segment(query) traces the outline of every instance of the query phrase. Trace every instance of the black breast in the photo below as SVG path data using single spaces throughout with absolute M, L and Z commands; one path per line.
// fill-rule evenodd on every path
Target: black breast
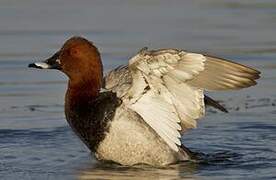
M 78 103 L 71 104 L 68 113 L 66 113 L 66 117 L 68 122 L 72 128 L 75 132 L 88 147 L 91 151 L 95 152 L 99 143 L 104 139 L 106 132 L 108 132 L 110 123 L 114 116 L 116 108 L 120 105 L 120 101 L 117 97 L 115 93 L 111 92 L 103 92 L 96 98 L 91 99 L 87 98 L 88 99 L 82 99 L 82 101 Z

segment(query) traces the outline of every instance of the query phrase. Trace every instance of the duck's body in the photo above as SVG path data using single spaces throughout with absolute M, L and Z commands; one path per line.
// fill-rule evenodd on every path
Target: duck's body
M 153 51 L 142 50 L 130 60 L 129 65 L 116 68 L 103 77 L 101 59 L 97 49 L 92 43 L 82 38 L 77 37 L 69 39 L 60 51 L 44 63 L 31 64 L 30 67 L 47 68 L 55 67 L 69 76 L 68 88 L 65 99 L 65 112 L 67 121 L 75 132 L 99 160 L 112 161 L 125 165 L 146 164 L 157 166 L 163 166 L 191 158 L 189 150 L 181 148 L 181 135 L 189 129 L 196 127 L 196 120 L 204 115 L 206 101 L 224 111 L 226 110 L 210 98 L 206 99 L 203 93 L 204 90 L 221 90 L 238 89 L 251 86 L 256 84 L 255 80 L 259 77 L 259 72 L 251 68 L 235 63 L 209 56 L 172 49 L 165 49 Z
M 156 133 L 150 126 L 146 124 L 140 116 L 132 110 L 127 107 L 122 103 L 125 97 L 118 98 L 125 92 L 126 92 L 131 88 L 132 80 L 129 75 L 129 71 L 126 65 L 111 71 L 105 78 L 105 90 L 98 95 L 96 99 L 92 98 L 88 98 L 80 102 L 79 101 L 81 95 L 77 95 L 72 99 L 70 95 L 70 90 L 67 92 L 65 105 L 66 119 L 74 131 L 87 146 L 91 150 L 95 153 L 97 159 L 116 162 L 124 165 L 147 164 L 158 166 L 162 166 L 174 163 L 181 160 L 188 160 L 189 158 L 188 154 L 182 150 L 178 152 L 173 151 Z
M 187 160 L 188 156 L 185 156 L 185 154 L 181 154 L 170 149 L 170 148 L 148 125 L 144 123 L 142 118 L 134 112 L 126 107 L 122 103 L 116 110 L 114 118 L 110 121 L 110 125 L 108 130 L 105 135 L 105 138 L 100 142 L 98 147 L 95 152 L 96 152 L 96 157 L 100 160 L 106 160 L 116 162 L 125 165 L 145 164 L 149 164 L 155 166 L 162 166 L 170 164 L 175 163 L 181 159 L 183 160 Z

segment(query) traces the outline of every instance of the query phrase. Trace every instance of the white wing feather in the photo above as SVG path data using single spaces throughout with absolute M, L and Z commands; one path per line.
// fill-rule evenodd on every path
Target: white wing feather
M 195 119 L 199 118 L 204 112 L 203 93 L 201 89 L 192 87 L 184 83 L 187 80 L 191 79 L 201 71 L 204 69 L 204 62 L 206 59 L 203 55 L 168 49 L 169 50 L 151 51 L 142 51 L 135 56 L 130 60 L 129 65 L 133 79 L 133 85 L 129 92 L 130 98 L 129 107 L 140 115 L 144 120 L 173 150 L 178 151 L 178 146 L 181 145 L 180 139 L 181 135 L 180 131 L 184 128 L 192 128 L 196 127 L 196 123 Z
M 179 119 L 176 113 L 171 105 L 161 99 L 161 97 L 155 96 L 155 94 L 151 91 L 150 91 L 144 95 L 139 100 L 139 101 L 134 104 L 130 106 L 130 108 L 138 113 L 150 127 L 152 127 L 157 133 L 173 150 L 178 151 L 178 149 L 177 145 L 181 145 L 180 139 L 181 135 L 178 131 L 182 128 L 178 125 Z

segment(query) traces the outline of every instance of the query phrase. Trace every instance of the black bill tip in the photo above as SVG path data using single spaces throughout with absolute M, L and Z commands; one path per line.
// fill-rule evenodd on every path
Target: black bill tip
M 36 63 L 32 63 L 27 66 L 31 68 L 44 69 L 56 69 L 57 65 L 56 64 L 50 65 L 48 63 L 44 62 L 34 62 Z
M 42 67 L 38 66 L 34 63 L 31 63 L 27 66 L 30 68 L 35 68 L 42 69 Z

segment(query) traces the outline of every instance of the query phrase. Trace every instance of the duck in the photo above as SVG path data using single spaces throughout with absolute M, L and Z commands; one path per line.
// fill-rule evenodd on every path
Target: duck
M 65 97 L 65 117 L 70 127 L 95 156 L 99 161 L 116 163 L 127 166 L 142 164 L 159 167 L 193 159 L 193 153 L 181 141 L 182 135 L 189 130 L 197 127 L 197 121 L 205 115 L 205 106 L 210 105 L 226 113 L 227 111 L 223 106 L 204 93 L 208 91 L 217 91 L 236 90 L 249 87 L 257 84 L 256 80 L 260 77 L 260 72 L 250 67 L 224 59 L 213 56 L 171 48 L 165 49 L 151 50 L 144 48 L 130 58 L 128 64 L 119 66 L 104 75 L 101 57 L 99 50 L 92 42 L 82 37 L 74 36 L 67 40 L 61 48 L 51 57 L 41 62 L 30 63 L 27 67 L 42 69 L 55 69 L 60 71 L 68 77 L 68 86 Z

